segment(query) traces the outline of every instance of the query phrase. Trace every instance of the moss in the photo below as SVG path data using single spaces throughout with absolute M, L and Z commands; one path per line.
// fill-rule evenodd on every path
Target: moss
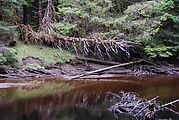
M 66 51 L 59 49 L 52 48 L 38 45 L 39 46 L 33 45 L 29 45 L 21 44 L 17 46 L 13 49 L 16 49 L 17 53 L 17 57 L 20 64 L 22 64 L 22 58 L 29 57 L 27 56 L 32 56 L 38 58 L 42 60 L 44 64 L 44 66 L 54 65 L 56 63 L 64 63 L 69 61 L 75 57 L 70 53 Z

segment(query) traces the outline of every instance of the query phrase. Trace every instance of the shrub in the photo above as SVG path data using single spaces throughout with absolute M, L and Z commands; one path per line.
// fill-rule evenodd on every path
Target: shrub
M 122 26 L 123 31 L 125 31 L 124 39 L 131 41 L 137 42 L 142 44 L 147 55 L 151 58 L 159 58 L 178 57 L 178 46 L 179 44 L 177 40 L 178 36 L 178 25 L 179 21 L 177 16 L 173 13 L 172 12 L 177 5 L 174 1 L 170 0 L 152 0 L 154 1 L 143 2 L 132 5 L 127 8 L 120 20 L 125 21 L 121 26 Z
M 15 65 L 17 62 L 17 51 L 15 49 L 11 48 L 7 48 L 3 47 L 2 49 L 1 47 L 0 60 L 1 66 L 2 64 L 7 65 Z

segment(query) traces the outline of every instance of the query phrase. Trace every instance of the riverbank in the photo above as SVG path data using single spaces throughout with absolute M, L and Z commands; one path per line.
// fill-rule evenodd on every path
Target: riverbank
M 110 61 L 106 61 L 98 59 L 81 57 L 76 56 L 69 51 L 62 50 L 40 45 L 27 45 L 19 42 L 16 46 L 12 47 L 0 47 L 0 56 L 1 54 L 0 63 L 0 78 L 31 78 L 54 77 L 62 77 L 68 80 L 74 76 L 77 76 L 77 78 L 92 77 L 109 77 L 112 75 L 120 74 L 131 75 L 138 77 L 147 77 L 157 75 L 179 75 L 179 66 L 165 62 L 161 62 L 155 63 L 145 60 L 141 59 L 142 60 L 126 61 L 125 63 Z M 117 67 L 112 68 L 116 65 Z
M 108 65 L 91 62 L 79 61 L 81 60 L 74 59 L 73 61 L 66 63 L 59 63 L 52 66 L 46 67 L 32 67 L 10 68 L 6 67 L 2 68 L 0 68 L 6 72 L 5 74 L 0 74 L 0 77 L 5 78 L 33 78 L 52 77 L 62 77 L 66 79 L 68 79 L 73 76 L 84 74 L 88 73 L 87 72 L 101 69 L 106 68 L 113 65 Z M 111 69 L 105 71 L 99 72 L 82 77 L 82 78 L 97 77 L 95 78 L 105 77 L 109 77 L 112 75 L 122 74 L 131 75 L 138 77 L 149 77 L 157 75 L 178 75 L 179 73 L 179 67 L 175 65 L 167 64 L 155 64 L 143 62 L 141 62 L 141 63 L 129 65 L 124 66 Z

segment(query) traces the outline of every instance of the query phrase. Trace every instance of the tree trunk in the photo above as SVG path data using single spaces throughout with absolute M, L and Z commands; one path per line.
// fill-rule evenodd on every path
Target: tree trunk
M 40 0 L 38 0 L 38 25 L 39 27 L 42 21 L 42 1 Z
M 26 5 L 23 5 L 23 24 L 27 25 L 25 24 L 27 24 L 27 19 L 28 9 Z

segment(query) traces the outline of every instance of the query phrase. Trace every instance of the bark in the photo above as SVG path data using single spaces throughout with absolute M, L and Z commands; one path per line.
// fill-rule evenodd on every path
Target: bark
M 28 8 L 26 5 L 23 5 L 23 24 L 27 25 L 25 24 L 27 24 L 27 20 Z
M 39 27 L 42 21 L 42 1 L 40 0 L 38 0 L 38 25 Z
M 48 3 L 46 8 L 45 13 L 42 19 L 41 24 L 39 28 L 39 30 L 40 30 L 48 34 L 52 33 L 50 32 L 55 32 L 52 27 L 51 24 L 52 23 L 57 20 L 55 18 L 55 17 L 54 13 L 55 15 L 55 9 L 53 3 L 53 1 L 52 0 L 48 0 Z

